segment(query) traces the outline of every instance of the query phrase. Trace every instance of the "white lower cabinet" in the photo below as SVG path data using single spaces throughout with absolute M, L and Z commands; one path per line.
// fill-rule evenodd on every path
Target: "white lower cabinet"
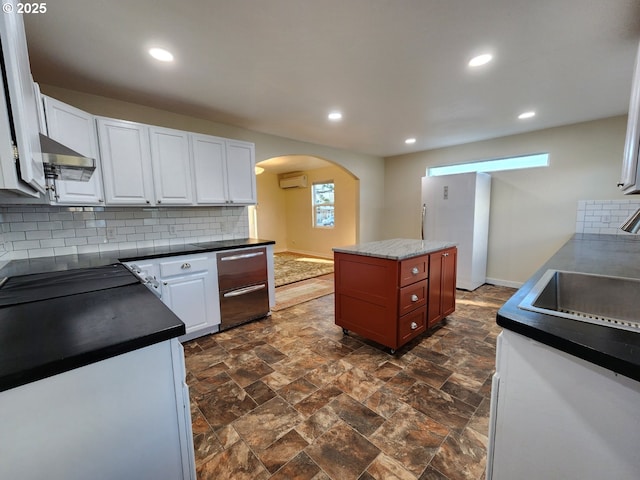
M 486 479 L 493 480 L 538 479 L 587 480 L 614 479 L 637 479 L 640 471 L 640 457 L 637 452 L 640 441 L 640 383 L 589 362 L 505 329 L 498 337 L 496 371 L 492 384 L 490 424 Z
M 137 261 L 126 261 L 125 265 L 140 277 L 147 287 L 159 295 L 163 303 L 169 307 L 186 325 L 186 334 L 178 338 L 182 341 L 186 341 L 209 333 L 218 332 L 220 323 L 220 309 L 218 299 L 218 284 L 215 252 L 206 254 L 184 255 Z
M 0 393 L 0 458 L 0 479 L 47 480 L 171 479 L 196 480 L 188 388 L 186 384 L 184 353 L 181 344 L 174 338 L 11 389 Z

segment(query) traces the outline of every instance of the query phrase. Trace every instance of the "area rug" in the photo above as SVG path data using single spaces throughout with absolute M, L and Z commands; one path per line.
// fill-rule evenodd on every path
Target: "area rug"
M 333 273 L 333 260 L 329 259 L 288 252 L 274 253 L 275 288 L 303 280 Z
M 334 293 L 334 279 L 332 274 L 322 276 L 301 281 L 276 288 L 275 293 L 276 304 L 271 311 L 279 311 L 322 296 Z

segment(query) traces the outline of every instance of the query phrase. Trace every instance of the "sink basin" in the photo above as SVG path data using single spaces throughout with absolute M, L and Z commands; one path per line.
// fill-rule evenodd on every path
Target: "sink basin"
M 618 277 L 554 270 L 546 271 L 518 306 L 519 308 L 558 317 L 633 331 L 640 333 L 640 280 Z

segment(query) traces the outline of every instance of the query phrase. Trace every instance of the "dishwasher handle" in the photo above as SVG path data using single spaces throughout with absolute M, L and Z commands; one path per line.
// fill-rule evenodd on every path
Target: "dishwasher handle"
M 258 251 L 260 252 L 255 252 L 222 257 L 219 259 L 222 261 L 229 261 L 245 259 L 259 256 L 264 255 L 264 251 Z
M 223 297 L 226 298 L 239 296 L 247 294 L 266 288 L 266 284 L 260 284 L 258 285 L 254 285 L 227 292 L 223 294 Z

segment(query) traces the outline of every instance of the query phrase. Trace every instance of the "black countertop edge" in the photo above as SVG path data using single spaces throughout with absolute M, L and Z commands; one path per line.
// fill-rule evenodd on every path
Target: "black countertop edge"
M 640 333 L 566 319 L 520 309 L 518 305 L 539 279 L 549 269 L 553 269 L 618 276 L 630 278 L 640 278 L 640 243 L 636 237 L 620 236 L 616 235 L 576 234 L 557 252 L 499 309 L 496 319 L 498 325 L 561 351 L 640 382 Z
M 103 348 L 90 351 L 70 357 L 63 358 L 46 364 L 17 372 L 13 374 L 0 376 L 0 392 L 24 385 L 69 371 L 136 350 L 150 346 L 186 334 L 186 326 L 182 324 L 141 337 Z
M 140 260 L 226 250 L 241 248 L 273 245 L 276 241 L 253 238 L 244 238 L 240 239 L 224 240 L 205 242 L 198 242 L 176 245 L 167 245 L 154 247 L 116 250 L 92 253 L 67 255 L 48 257 L 40 257 L 31 259 L 12 260 L 0 270 L 0 277 L 9 277 L 23 275 L 101 266 L 125 261 Z

